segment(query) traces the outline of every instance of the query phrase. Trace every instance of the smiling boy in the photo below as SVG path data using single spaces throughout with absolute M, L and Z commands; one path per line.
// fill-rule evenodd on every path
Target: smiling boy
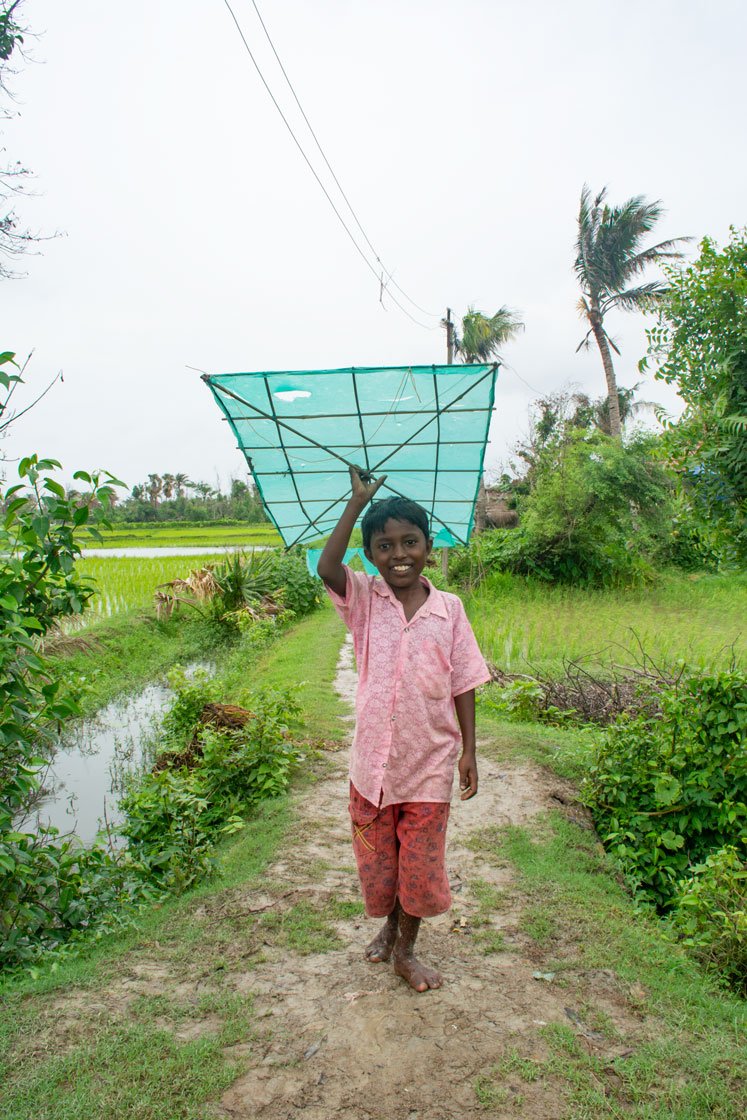
M 361 524 L 365 554 L 378 570 L 378 577 L 353 572 L 341 563 L 356 521 L 387 476 L 368 482 L 351 466 L 352 495 L 319 560 L 318 570 L 336 609 L 352 633 L 358 672 L 355 731 L 350 761 L 350 809 L 354 849 L 367 915 L 387 919 L 366 950 L 366 958 L 374 963 L 392 959 L 395 972 L 419 992 L 442 985 L 438 972 L 421 963 L 413 954 L 421 920 L 447 911 L 451 900 L 445 865 L 445 842 L 455 764 L 457 757 L 462 801 L 475 796 L 478 785 L 475 736 L 475 688 L 491 678 L 458 597 L 437 590 L 422 574 L 432 546 L 426 510 L 406 498 L 394 497 L 372 504 Z

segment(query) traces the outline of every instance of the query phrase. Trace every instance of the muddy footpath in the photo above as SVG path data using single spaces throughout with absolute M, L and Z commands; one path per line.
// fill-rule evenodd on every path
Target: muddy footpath
M 652 1033 L 639 993 L 631 992 L 611 970 L 574 968 L 553 974 L 551 962 L 576 956 L 574 944 L 541 945 L 527 933 L 521 912 L 531 903 L 516 884 L 511 867 L 483 854 L 470 839 L 491 826 L 530 825 L 551 808 L 566 812 L 584 827 L 589 827 L 569 785 L 531 764 L 499 761 L 483 743 L 478 797 L 452 806 L 447 862 L 454 902 L 450 913 L 424 922 L 417 953 L 442 972 L 443 988 L 418 994 L 394 975 L 390 964 L 368 964 L 362 952 L 380 925 L 357 911 L 359 896 L 347 816 L 346 751 L 334 752 L 328 773 L 297 796 L 295 823 L 258 889 L 223 892 L 197 905 L 192 918 L 214 929 L 223 922 L 255 933 L 254 956 L 227 956 L 219 977 L 222 989 L 251 999 L 254 1011 L 247 1037 L 225 1048 L 244 1071 L 205 1114 L 225 1120 L 324 1120 L 343 1115 L 354 1120 L 466 1120 L 473 1117 L 523 1117 L 529 1120 L 554 1120 L 567 1114 L 562 1078 L 546 1074 L 534 1080 L 526 1074 L 550 1055 L 543 1028 L 556 1023 L 572 1029 L 615 1088 L 615 1065 Z M 157 994 L 197 1003 L 206 990 L 205 969 L 177 967 L 157 953 L 139 955 L 104 997 L 101 1014 L 126 1013 L 131 1000 Z M 336 937 L 327 951 L 295 950 L 261 933 L 264 927 L 305 906 L 328 915 Z M 350 643 L 342 647 L 336 688 L 351 701 L 355 683 Z M 209 1015 L 188 1021 L 175 1033 L 192 1039 L 217 1028 Z M 500 1067 L 500 1093 L 487 1096 L 478 1089 Z M 479 902 L 487 890 L 500 904 L 486 912 Z M 70 1015 L 77 1013 L 69 995 L 61 1001 Z
M 453 805 L 447 863 L 455 902 L 449 914 L 424 922 L 418 953 L 442 971 L 442 989 L 416 994 L 384 964 L 370 964 L 363 959 L 363 948 L 380 924 L 360 917 L 336 923 L 344 949 L 303 956 L 283 952 L 258 967 L 242 981 L 254 993 L 261 1034 L 252 1046 L 253 1066 L 223 1096 L 217 1115 L 260 1120 L 325 1120 L 340 1113 L 357 1118 L 453 1120 L 487 1114 L 474 1085 L 509 1053 L 544 1061 L 548 1054 L 538 1029 L 552 1022 L 575 1025 L 588 1047 L 610 1062 L 629 1051 L 644 1024 L 629 993 L 619 990 L 612 973 L 568 973 L 561 988 L 543 969 L 543 954 L 519 931 L 521 899 L 514 895 L 510 868 L 491 865 L 469 846 L 470 837 L 488 826 L 528 823 L 535 815 L 563 806 L 578 814 L 570 788 L 530 766 L 501 766 L 483 757 L 478 798 Z M 347 818 L 345 759 L 341 752 L 338 772 L 314 786 L 298 804 L 299 823 L 281 860 L 268 870 L 267 879 L 283 896 L 279 904 L 291 905 L 302 897 L 320 906 L 328 899 L 357 901 L 358 893 Z M 554 1119 L 563 1111 L 553 1084 L 528 1083 L 517 1075 L 512 1089 L 517 1100 L 489 1110 L 493 1114 Z M 502 934 L 507 951 L 485 953 L 472 937 L 471 920 L 478 906 L 469 883 L 491 884 L 505 901 L 491 922 Z M 580 1010 L 592 1002 L 613 1026 L 614 1042 L 583 1028 Z M 344 645 L 335 686 L 349 700 L 355 687 L 350 645 Z M 246 902 L 258 907 L 276 902 L 256 896 Z M 309 883 L 306 868 L 325 869 Z

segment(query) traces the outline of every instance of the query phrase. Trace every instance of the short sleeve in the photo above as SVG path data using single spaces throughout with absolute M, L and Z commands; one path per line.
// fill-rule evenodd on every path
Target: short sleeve
M 367 619 L 370 608 L 370 586 L 371 578 L 364 573 L 353 572 L 347 565 L 343 565 L 346 576 L 346 588 L 344 596 L 340 596 L 325 584 L 326 591 L 337 613 L 345 623 L 349 630 L 354 631 L 361 623 Z
M 461 600 L 455 597 L 452 617 L 453 635 L 451 659 L 452 667 L 452 696 L 458 696 L 491 680 L 491 674 L 481 653 Z

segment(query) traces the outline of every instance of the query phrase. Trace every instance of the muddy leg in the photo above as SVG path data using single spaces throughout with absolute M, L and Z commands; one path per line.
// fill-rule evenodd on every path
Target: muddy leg
M 398 924 L 400 912 L 400 905 L 397 899 L 394 909 L 387 918 L 384 924 L 374 939 L 370 942 L 365 951 L 365 958 L 372 963 L 377 963 L 389 960 L 397 937 Z
M 400 907 L 398 935 L 393 952 L 393 961 L 394 971 L 408 982 L 416 991 L 421 992 L 441 986 L 441 977 L 436 971 L 422 964 L 414 955 L 414 948 L 421 922 L 420 918 L 409 915 Z

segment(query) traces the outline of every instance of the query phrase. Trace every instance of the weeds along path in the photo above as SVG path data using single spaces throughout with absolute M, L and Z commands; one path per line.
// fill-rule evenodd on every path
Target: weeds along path
M 379 924 L 362 916 L 349 835 L 345 757 L 336 754 L 334 771 L 304 793 L 297 806 L 297 822 L 281 856 L 266 872 L 266 893 L 219 895 L 201 913 L 207 924 L 251 925 L 255 934 L 249 955 L 226 964 L 221 983 L 254 999 L 255 1035 L 237 1050 L 249 1063 L 249 1069 L 222 1095 L 216 1115 L 250 1120 L 328 1120 L 332 1117 L 447 1120 L 490 1114 L 555 1120 L 565 1113 L 562 1064 L 553 1059 L 553 1029 L 568 1048 L 593 1057 L 600 1081 L 619 1079 L 613 1063 L 630 1052 L 647 1029 L 635 997 L 607 970 L 577 970 L 537 979 L 564 951 L 556 940 L 542 948 L 542 931 L 532 928 L 531 900 L 518 893 L 509 867 L 482 851 L 480 832 L 502 826 L 527 824 L 551 808 L 563 808 L 588 828 L 569 788 L 531 766 L 499 763 L 483 751 L 480 794 L 474 801 L 453 804 L 447 861 L 455 899 L 450 914 L 424 922 L 418 952 L 442 971 L 442 989 L 418 995 L 394 975 L 389 964 L 367 964 L 362 951 Z M 349 643 L 342 650 L 336 687 L 350 699 L 355 685 Z
M 345 753 L 332 743 L 344 705 L 331 692 L 343 628 L 330 608 L 302 622 L 269 651 L 261 678 L 274 685 L 308 674 L 306 720 L 330 749 L 310 763 L 317 773 L 291 800 L 266 803 L 223 854 L 220 879 L 145 915 L 139 928 L 7 997 L 0 996 L 0 1080 L 0 1120 L 231 1120 L 470 1120 L 477 1117 L 564 1120 L 736 1120 L 746 1115 L 747 1060 L 743 1043 L 744 1005 L 707 982 L 651 921 L 633 911 L 629 898 L 614 877 L 570 785 L 527 760 L 530 730 L 498 725 L 480 745 L 481 793 L 471 802 L 453 804 L 447 861 L 455 899 L 450 914 L 425 922 L 418 951 L 443 972 L 443 988 L 418 995 L 393 975 L 390 965 L 365 963 L 362 951 L 379 924 L 363 917 L 349 836 Z M 344 645 L 335 687 L 351 701 L 355 682 L 349 645 Z M 552 728 L 543 730 L 544 757 L 562 747 Z

